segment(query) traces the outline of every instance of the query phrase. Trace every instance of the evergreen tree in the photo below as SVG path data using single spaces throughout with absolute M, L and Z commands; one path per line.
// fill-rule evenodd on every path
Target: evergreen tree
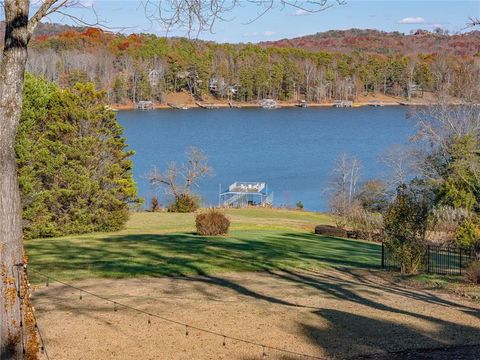
M 132 151 L 127 150 L 123 130 L 116 120 L 114 113 L 105 106 L 105 92 L 95 90 L 93 84 L 78 84 L 72 89 L 63 89 L 43 79 L 27 76 L 24 93 L 24 104 L 16 144 L 17 161 L 23 208 L 24 230 L 25 237 L 44 237 L 96 231 L 108 231 L 120 229 L 128 219 L 129 203 L 138 203 L 136 188 L 132 175 Z

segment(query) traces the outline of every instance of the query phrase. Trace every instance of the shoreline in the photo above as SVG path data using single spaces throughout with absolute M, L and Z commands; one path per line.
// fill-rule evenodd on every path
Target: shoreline
M 355 102 L 350 106 L 343 108 L 375 107 L 394 106 L 425 106 L 432 105 L 435 103 L 427 102 L 418 102 L 398 101 L 396 102 L 382 102 L 381 105 L 373 105 L 368 102 Z M 196 104 L 179 104 L 179 106 L 186 106 L 186 109 L 176 109 L 164 103 L 153 103 L 153 108 L 148 110 L 179 110 L 202 109 L 202 107 Z M 109 104 L 108 106 L 113 110 L 119 111 L 122 110 L 136 110 L 135 104 L 131 103 L 129 104 Z M 210 110 L 231 108 L 229 104 L 220 102 L 218 103 L 204 103 L 208 106 L 213 106 L 213 108 L 204 110 Z M 257 103 L 235 103 L 236 108 L 257 108 L 259 109 L 263 107 Z M 319 108 L 334 107 L 334 103 L 309 103 L 307 108 Z M 276 109 L 291 108 L 300 108 L 297 103 L 283 103 L 279 102 Z
M 192 109 L 206 109 L 211 110 L 228 108 L 262 108 L 258 101 L 244 102 L 231 102 L 233 107 L 230 105 L 230 101 L 226 100 L 220 100 L 210 97 L 201 102 L 195 101 L 188 95 L 184 93 L 177 93 L 175 94 L 169 94 L 166 102 L 153 102 L 151 109 L 159 110 L 176 109 L 181 109 L 185 110 Z M 360 97 L 357 101 L 353 101 L 350 106 L 344 108 L 354 108 L 370 106 L 371 107 L 396 106 L 428 106 L 437 104 L 437 99 L 430 94 L 422 98 L 414 98 L 410 100 L 401 97 L 387 96 L 368 96 Z M 134 102 L 129 102 L 124 104 L 109 104 L 110 108 L 115 111 L 124 110 L 136 110 Z M 277 109 L 301 107 L 299 101 L 277 101 Z M 308 103 L 308 108 L 314 108 L 335 107 L 335 102 L 331 102 L 315 103 Z M 448 102 L 452 105 L 458 105 L 463 102 L 452 97 Z

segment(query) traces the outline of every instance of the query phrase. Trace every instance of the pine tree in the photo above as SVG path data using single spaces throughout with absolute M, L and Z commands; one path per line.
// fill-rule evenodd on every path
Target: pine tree
M 17 160 L 23 208 L 24 232 L 26 237 L 44 237 L 95 231 L 107 231 L 120 229 L 128 218 L 129 204 L 138 202 L 135 184 L 132 175 L 132 151 L 127 150 L 123 130 L 116 120 L 114 113 L 105 106 L 105 92 L 95 90 L 93 84 L 78 84 L 71 90 L 67 89 L 63 90 L 57 86 L 42 79 L 26 76 L 23 110 L 16 143 Z

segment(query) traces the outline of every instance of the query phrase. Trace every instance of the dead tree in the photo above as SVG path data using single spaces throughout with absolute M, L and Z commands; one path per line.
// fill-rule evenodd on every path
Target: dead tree
M 191 146 L 186 153 L 186 161 L 179 166 L 175 163 L 170 163 L 169 167 L 162 173 L 160 173 L 154 168 L 148 178 L 150 182 L 153 186 L 165 188 L 167 194 L 177 198 L 191 193 L 192 188 L 197 187 L 198 183 L 201 178 L 212 174 L 212 169 L 209 165 L 207 156 L 199 149 Z

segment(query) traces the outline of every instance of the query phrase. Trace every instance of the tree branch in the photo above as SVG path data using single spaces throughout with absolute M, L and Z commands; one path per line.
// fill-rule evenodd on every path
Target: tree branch
M 44 0 L 35 14 L 31 17 L 29 21 L 28 28 L 29 37 L 31 37 L 36 27 L 42 18 L 44 18 L 50 11 L 53 6 L 57 3 L 62 3 L 58 6 L 56 6 L 57 9 L 61 6 L 66 4 L 68 0 Z

